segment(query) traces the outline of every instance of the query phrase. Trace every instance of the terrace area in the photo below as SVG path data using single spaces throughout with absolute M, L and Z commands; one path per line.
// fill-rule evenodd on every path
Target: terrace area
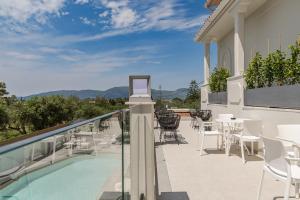
M 228 200 L 252 200 L 257 198 L 258 191 L 264 162 L 262 158 L 258 156 L 246 156 L 247 163 L 242 162 L 239 146 L 233 146 L 231 149 L 231 155 L 227 156 L 223 150 L 216 150 L 216 137 L 210 137 L 206 138 L 205 146 L 206 150 L 202 156 L 200 156 L 200 144 L 201 140 L 199 136 L 198 130 L 191 127 L 191 122 L 189 117 L 183 117 L 180 123 L 178 135 L 179 135 L 180 145 L 170 138 L 167 142 L 160 144 L 157 139 L 156 151 L 158 175 L 158 187 L 159 199 L 188 200 L 188 199 L 195 200 L 205 199 Z M 264 179 L 261 199 L 283 199 L 285 185 L 282 181 L 277 181 L 267 173 Z M 291 199 L 295 199 L 294 189 L 291 188 Z M 155 133 L 158 139 L 160 129 L 156 129 Z
M 46 195 L 45 199 L 61 199 L 65 200 L 86 199 L 97 199 L 106 200 L 129 199 L 127 194 L 131 192 L 131 174 L 130 145 L 127 137 L 130 130 L 125 125 L 129 123 L 119 111 L 104 116 L 78 123 L 64 129 L 57 129 L 58 133 L 48 132 L 54 136 L 47 136 L 43 139 L 31 144 L 1 154 L 0 158 L 1 166 L 1 185 L 0 200 L 28 199 L 37 200 Z M 216 137 L 210 137 L 206 138 L 204 154 L 200 155 L 201 138 L 198 129 L 192 126 L 192 118 L 186 113 L 181 118 L 177 131 L 178 141 L 171 135 L 167 135 L 160 141 L 160 129 L 154 120 L 156 184 L 156 194 L 158 200 L 198 200 L 202 199 L 231 200 L 251 200 L 257 197 L 264 161 L 260 155 L 246 156 L 247 163 L 242 162 L 240 147 L 236 145 L 232 145 L 230 157 L 226 155 L 224 150 L 216 150 Z M 285 185 L 282 181 L 277 181 L 271 176 L 266 174 L 263 182 L 262 199 L 283 199 Z M 290 199 L 295 199 L 294 189 L 291 188 Z M 55 150 L 54 152 L 52 140 L 56 138 Z M 70 142 L 74 142 L 74 147 L 70 150 Z M 122 125 L 122 120 L 126 123 Z

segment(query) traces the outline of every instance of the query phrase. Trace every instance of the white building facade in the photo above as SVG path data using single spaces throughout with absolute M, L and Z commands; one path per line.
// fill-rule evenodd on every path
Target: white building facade
M 196 36 L 196 41 L 204 44 L 204 83 L 201 87 L 201 109 L 207 109 L 212 110 L 214 116 L 220 113 L 231 113 L 239 117 L 259 119 L 263 120 L 263 134 L 269 137 L 277 137 L 277 124 L 300 124 L 300 109 L 273 108 L 261 106 L 249 106 L 245 105 L 245 91 L 246 85 L 243 75 L 249 63 L 254 56 L 256 52 L 260 52 L 264 58 L 267 54 L 277 49 L 288 52 L 288 46 L 295 43 L 299 39 L 300 31 L 300 0 L 222 0 L 220 4 L 205 23 Z M 210 92 L 208 83 L 210 72 L 210 46 L 211 42 L 216 42 L 218 50 L 217 61 L 218 65 L 229 69 L 231 73 L 231 77 L 227 79 L 227 104 L 215 104 L 209 102 L 208 97 Z M 286 100 L 291 97 L 285 96 Z

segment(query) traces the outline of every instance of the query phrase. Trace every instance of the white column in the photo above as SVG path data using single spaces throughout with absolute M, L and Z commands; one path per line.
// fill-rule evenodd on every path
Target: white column
M 204 84 L 208 84 L 209 80 L 210 70 L 210 42 L 205 42 L 204 47 L 204 72 L 203 70 L 204 74 Z
M 245 19 L 244 18 L 244 13 L 238 12 L 236 12 L 234 16 L 234 75 L 236 76 L 241 75 L 242 71 L 243 71 L 245 66 L 244 65 L 244 23 Z

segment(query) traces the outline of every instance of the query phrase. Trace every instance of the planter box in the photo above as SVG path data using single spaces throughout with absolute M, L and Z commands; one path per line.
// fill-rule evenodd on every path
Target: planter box
M 266 107 L 275 108 L 300 109 L 300 85 L 288 85 L 284 86 L 278 86 L 262 88 L 250 89 L 246 89 L 244 93 L 244 101 L 246 106 Z
M 225 104 L 226 106 L 227 102 L 227 92 L 217 92 L 215 93 L 209 93 L 208 96 L 208 102 L 211 104 Z

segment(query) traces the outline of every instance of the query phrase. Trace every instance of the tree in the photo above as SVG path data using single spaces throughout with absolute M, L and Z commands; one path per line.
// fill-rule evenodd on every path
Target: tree
M 192 102 L 199 101 L 200 99 L 200 89 L 196 81 L 194 80 L 193 79 L 190 83 L 190 85 L 187 93 L 186 100 L 184 101 L 188 102 Z
M 30 109 L 26 103 L 27 102 L 20 101 L 20 100 L 11 105 L 10 104 L 10 109 L 9 116 L 10 120 L 9 121 L 9 128 L 15 130 L 16 130 L 21 134 L 26 134 L 27 132 L 26 126 L 28 128 L 30 128 L 32 126 L 31 122 L 31 118 L 34 114 Z
M 84 104 L 80 109 L 79 111 L 78 109 L 77 116 L 78 118 L 82 118 L 87 119 L 102 115 L 103 114 L 106 112 L 100 107 L 98 107 L 94 105 L 88 104 Z
M 0 82 L 0 97 L 4 97 L 2 96 L 9 94 L 6 89 L 6 84 L 4 82 Z
M 9 119 L 8 114 L 4 106 L 3 105 L 1 106 L 0 104 L 0 130 L 5 129 L 6 129 L 7 124 L 8 126 Z
M 26 100 L 27 107 L 28 105 L 28 110 L 30 122 L 32 125 L 33 130 L 39 130 L 50 127 L 55 126 L 62 123 L 67 122 L 73 119 L 75 114 L 74 106 L 75 108 L 76 106 L 76 102 L 70 104 L 64 97 L 60 96 L 51 96 L 47 97 L 34 97 L 27 101 Z M 69 101 L 72 102 L 72 100 Z
M 200 89 L 196 81 L 194 80 L 193 79 L 190 83 L 185 101 L 185 103 L 186 103 L 188 107 L 193 108 L 199 108 L 200 104 Z

